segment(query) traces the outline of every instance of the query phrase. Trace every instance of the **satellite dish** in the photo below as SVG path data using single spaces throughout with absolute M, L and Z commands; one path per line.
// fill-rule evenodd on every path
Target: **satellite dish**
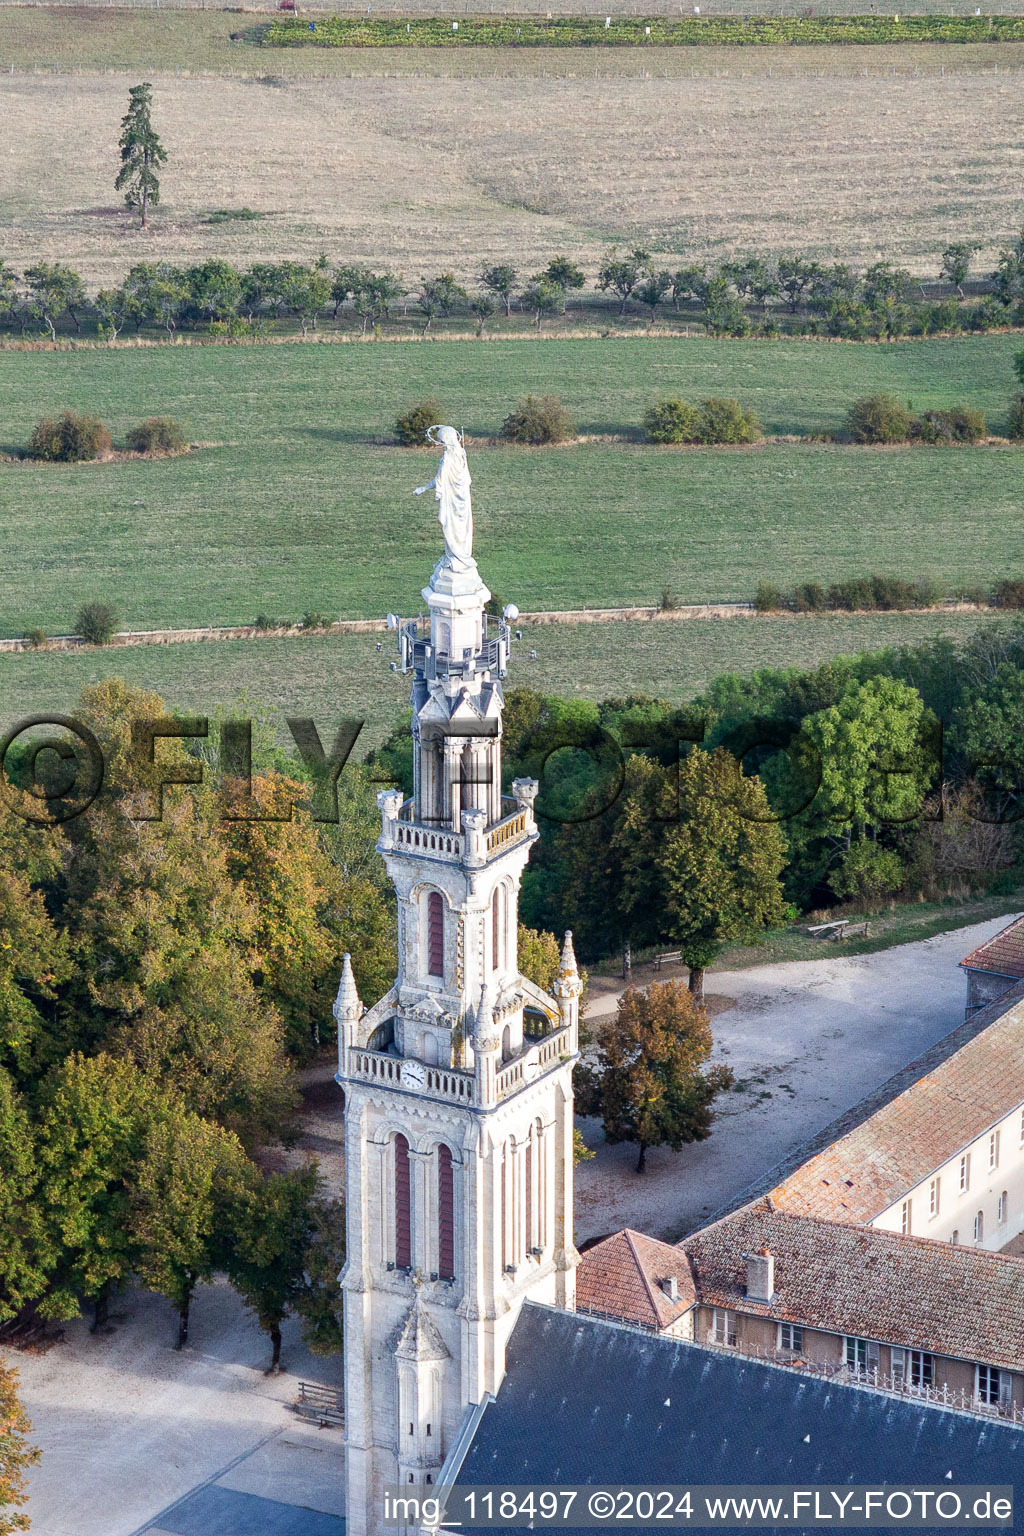
M 396 630 L 399 626 L 400 620 L 394 613 L 388 613 L 386 617 L 386 628 L 390 631 Z
M 504 607 L 502 616 L 508 623 L 514 623 L 519 616 L 520 609 L 514 604 L 509 604 Z

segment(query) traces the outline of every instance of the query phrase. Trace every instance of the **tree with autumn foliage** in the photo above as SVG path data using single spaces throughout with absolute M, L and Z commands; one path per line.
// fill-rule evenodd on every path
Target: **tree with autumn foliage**
M 651 1147 L 666 1145 L 677 1151 L 682 1145 L 707 1138 L 711 1133 L 714 1098 L 733 1083 L 733 1074 L 727 1066 L 705 1068 L 714 1044 L 707 1012 L 682 982 L 652 983 L 646 992 L 632 987 L 620 996 L 616 1018 L 606 1029 L 600 1045 L 590 1104 L 602 1119 L 605 1137 L 610 1143 L 631 1142 L 639 1146 L 637 1173 L 645 1171 L 646 1151 Z
M 32 1427 L 17 1397 L 17 1373 L 0 1358 L 0 1536 L 9 1536 L 29 1529 L 29 1518 L 16 1510 L 26 1499 L 25 1473 L 39 1460 L 40 1451 L 27 1440 Z

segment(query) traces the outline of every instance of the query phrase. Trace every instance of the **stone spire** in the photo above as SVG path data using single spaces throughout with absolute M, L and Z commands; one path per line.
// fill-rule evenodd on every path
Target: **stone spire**
M 570 1031 L 569 1049 L 572 1054 L 577 1050 L 580 995 L 583 989 L 572 942 L 572 930 L 566 930 L 561 957 L 560 970 L 552 986 L 552 992 L 557 999 L 563 1027 Z
M 338 1026 L 339 1063 L 343 1062 L 345 1048 L 355 1043 L 356 1027 L 364 1011 L 357 990 L 351 963 L 350 952 L 345 952 L 343 959 L 343 967 L 337 995 L 333 1007 L 333 1014 Z
M 573 996 L 578 997 L 583 989 L 572 942 L 572 930 L 566 930 L 561 955 L 560 971 L 553 985 L 554 995 L 560 998 Z
M 343 1017 L 357 1019 L 363 1011 L 355 982 L 350 953 L 346 951 L 343 957 L 343 967 L 337 994 L 333 1009 L 334 1016 L 340 1023 Z

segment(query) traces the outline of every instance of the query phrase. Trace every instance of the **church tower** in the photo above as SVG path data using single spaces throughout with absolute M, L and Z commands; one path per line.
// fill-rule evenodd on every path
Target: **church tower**
M 398 976 L 390 992 L 364 1013 L 347 960 L 334 1010 L 346 1120 L 347 1261 L 343 1272 L 348 1536 L 372 1536 L 379 1530 L 384 1486 L 434 1483 L 467 1415 L 502 1383 L 506 1343 L 526 1297 L 569 1309 L 574 1305 L 572 1068 L 577 1056 L 579 977 L 569 934 L 551 994 L 520 975 L 516 945 L 520 880 L 537 834 L 533 808 L 537 782 L 516 779 L 511 798 L 501 795 L 502 692 L 515 609 L 496 622 L 484 613 L 489 596 L 466 541 L 454 552 L 441 502 L 446 548 L 424 596 L 428 618 L 388 623 L 397 632 L 401 669 L 412 677 L 414 784 L 411 800 L 390 789 L 378 796 L 383 821 L 378 847 L 397 892 Z

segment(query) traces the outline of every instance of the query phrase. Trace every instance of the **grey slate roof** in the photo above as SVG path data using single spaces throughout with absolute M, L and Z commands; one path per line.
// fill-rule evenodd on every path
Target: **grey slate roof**
M 1024 1431 L 828 1381 L 579 1315 L 526 1303 L 509 1343 L 507 1374 L 495 1402 L 488 1406 L 456 1480 L 458 1484 L 616 1484 L 898 1483 L 947 1484 L 1024 1484 Z M 526 1527 L 502 1527 L 511 1536 L 526 1536 Z M 1024 1518 L 1018 1512 L 1016 1529 L 1024 1530 Z

